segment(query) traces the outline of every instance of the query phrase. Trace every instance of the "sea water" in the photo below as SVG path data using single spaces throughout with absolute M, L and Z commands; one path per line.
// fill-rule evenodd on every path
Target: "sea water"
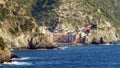
M 14 53 L 22 57 L 23 58 L 19 59 L 13 58 L 12 60 L 14 61 L 10 62 L 4 62 L 4 63 L 0 65 L 0 68 L 120 68 L 120 45 L 107 45 L 109 46 L 103 45 L 105 46 L 101 45 L 97 45 L 95 46 L 76 46 L 60 47 L 55 49 L 47 50 L 13 50 Z

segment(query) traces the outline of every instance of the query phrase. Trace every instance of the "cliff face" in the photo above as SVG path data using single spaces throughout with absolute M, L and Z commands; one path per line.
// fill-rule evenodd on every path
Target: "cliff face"
M 55 11 L 58 13 L 59 17 L 60 20 L 59 20 L 62 24 L 63 26 L 66 23 L 72 24 L 72 26 L 76 26 L 78 27 L 86 25 L 95 24 L 97 25 L 97 30 L 91 30 L 91 31 L 88 35 L 88 40 L 85 42 L 89 43 L 93 40 L 92 39 L 96 38 L 96 40 L 100 40 L 101 37 L 103 37 L 104 41 L 107 42 L 117 41 L 119 39 L 117 29 L 119 29 L 119 26 L 116 26 L 116 24 L 119 25 L 120 21 L 119 23 L 120 19 L 118 18 L 117 18 L 115 14 L 118 14 L 119 16 L 119 11 L 118 13 L 116 9 L 115 11 L 115 7 L 119 9 L 120 9 L 117 5 L 119 2 L 118 0 L 111 0 L 107 1 L 109 0 L 104 1 L 100 0 L 72 0 L 66 1 L 68 0 L 64 0 L 62 5 L 57 9 Z M 71 26 L 65 25 L 67 26 L 63 27 L 64 28 L 69 28 Z M 113 7 L 114 5 L 114 9 Z
M 44 45 L 48 47 L 50 47 L 47 45 L 52 45 L 45 35 L 47 34 L 41 34 L 44 33 L 44 29 L 43 31 L 39 30 L 43 27 L 40 26 L 45 25 L 46 27 L 46 31 L 49 32 L 48 30 L 52 31 L 50 32 L 55 32 L 55 28 L 59 25 L 62 26 L 59 28 L 64 29 L 65 32 L 71 32 L 76 30 L 76 28 L 86 27 L 84 26 L 93 24 L 96 25 L 97 25 L 97 30 L 91 30 L 89 34 L 87 34 L 85 35 L 89 38 L 88 39 L 86 42 L 90 43 L 91 41 L 94 37 L 98 40 L 102 37 L 103 37 L 105 42 L 117 41 L 119 37 L 120 33 L 119 35 L 120 27 L 119 29 L 120 24 L 119 13 L 120 15 L 119 9 L 120 11 L 120 5 L 119 7 L 120 1 L 118 0 L 75 0 L 51 0 L 28 0 L 30 1 L 22 0 L 0 0 L 0 36 L 2 36 L 4 40 L 9 46 L 9 47 L 16 48 L 34 48 L 38 47 L 40 48 L 44 48 L 43 44 Z
M 65 30 L 66 32 L 70 32 L 75 31 L 76 27 L 79 28 L 87 26 L 85 25 L 90 25 L 92 24 L 97 25 L 97 30 L 91 30 L 91 32 L 87 35 L 86 36 L 88 37 L 88 41 L 85 41 L 89 43 L 93 40 L 92 39 L 96 38 L 96 40 L 100 40 L 101 37 L 103 37 L 105 42 L 117 41 L 119 39 L 119 35 L 118 32 L 120 31 L 119 28 L 120 24 L 119 13 L 120 7 L 118 5 L 120 2 L 119 0 L 105 0 L 107 1 L 101 0 L 68 0 L 58 0 L 60 1 L 53 0 L 51 0 L 55 2 L 50 3 L 50 1 L 48 0 L 44 0 L 46 1 L 40 0 L 38 0 L 38 1 L 35 7 L 33 7 L 33 15 L 38 21 L 42 20 L 42 22 L 46 23 L 46 25 L 48 28 L 49 29 L 54 32 L 54 29 L 58 24 L 62 26 L 60 28 Z M 54 7 L 47 9 L 49 5 L 50 7 L 51 5 L 56 7 Z M 40 1 L 43 1 L 43 3 L 41 4 L 45 6 L 38 5 L 38 4 L 42 3 Z M 36 9 L 34 8 L 38 8 L 37 11 L 35 11 Z M 57 5 L 55 4 L 60 3 Z M 41 24 L 41 22 L 38 23 Z M 49 15 L 46 15 L 47 14 Z M 43 18 L 45 19 L 42 19 Z M 52 30 L 51 29 L 52 27 Z
M 6 43 L 13 46 L 14 47 L 21 47 L 21 44 L 23 47 L 27 46 L 27 42 L 26 38 L 30 37 L 29 36 L 30 31 L 31 33 L 32 31 L 35 26 L 34 20 L 33 19 L 30 15 L 28 11 L 27 11 L 16 3 L 15 1 L 11 0 L 1 0 L 1 2 L 4 2 L 0 4 L 1 5 L 0 8 L 1 9 L 0 12 L 0 18 L 1 16 L 0 21 L 0 36 L 2 36 Z M 25 34 L 27 34 L 28 32 L 28 35 Z
M 2 36 L 4 40 L 9 46 L 9 47 L 16 48 L 30 48 L 29 43 L 31 42 L 32 44 L 32 41 L 30 41 L 28 40 L 33 39 L 37 37 L 31 36 L 34 34 L 39 34 L 40 32 L 37 24 L 36 24 L 34 19 L 29 11 L 29 9 L 26 9 L 25 6 L 19 4 L 14 0 L 0 0 L 0 36 Z M 43 39 L 38 35 L 38 38 L 41 39 L 43 40 L 41 41 L 44 41 L 44 39 Z M 40 44 L 41 40 L 38 40 L 35 42 L 39 42 Z M 43 37 L 45 36 L 43 35 L 42 35 Z

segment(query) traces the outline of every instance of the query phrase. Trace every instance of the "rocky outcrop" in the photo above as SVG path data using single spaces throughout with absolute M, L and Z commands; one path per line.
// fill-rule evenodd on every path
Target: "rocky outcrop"
M 8 48 L 6 44 L 4 42 L 2 38 L 0 36 L 0 63 L 7 62 L 9 62 L 11 58 L 11 53 Z
M 21 57 L 17 55 L 12 53 L 10 58 L 12 59 L 13 58 L 21 58 Z
M 30 36 L 32 37 L 28 37 L 31 39 L 28 40 L 28 44 L 30 49 L 52 49 L 57 47 L 57 46 L 52 44 L 43 33 L 34 33 Z
M 88 34 L 88 38 L 87 43 L 90 43 L 92 39 L 93 40 L 95 38 L 99 44 L 102 37 L 103 41 L 104 39 L 104 43 L 115 42 L 119 40 L 119 38 L 116 28 L 109 23 L 110 22 L 103 23 L 101 22 L 98 26 L 97 30 L 90 30 L 92 31 Z M 108 24 L 109 24 L 109 25 L 108 26 Z

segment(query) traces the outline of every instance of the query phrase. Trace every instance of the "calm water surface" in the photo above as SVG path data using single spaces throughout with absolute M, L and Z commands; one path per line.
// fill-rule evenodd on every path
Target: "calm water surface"
M 0 65 L 0 68 L 120 68 L 120 45 L 116 45 L 116 46 L 111 45 L 109 46 L 76 46 L 62 47 L 58 49 L 48 50 L 21 50 L 17 51 L 19 50 L 12 51 L 23 58 L 20 59 L 11 59 L 14 61 L 10 63 L 5 62 L 5 63 Z

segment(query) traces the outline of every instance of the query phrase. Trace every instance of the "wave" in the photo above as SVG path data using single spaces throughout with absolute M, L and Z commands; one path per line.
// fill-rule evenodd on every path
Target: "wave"
M 10 51 L 14 51 L 14 49 L 10 49 Z
M 20 58 L 13 58 L 10 60 L 27 60 L 31 58 L 29 57 L 24 57 Z
M 26 60 L 31 58 L 29 57 L 24 57 L 19 60 Z
M 63 47 L 58 47 L 58 49 L 64 50 L 68 48 L 67 46 L 61 46 Z
M 9 65 L 34 65 L 32 63 L 26 62 L 22 62 L 15 61 L 11 62 L 5 62 L 2 64 Z
M 109 43 L 105 43 L 107 44 L 103 44 L 106 45 L 113 45 Z

